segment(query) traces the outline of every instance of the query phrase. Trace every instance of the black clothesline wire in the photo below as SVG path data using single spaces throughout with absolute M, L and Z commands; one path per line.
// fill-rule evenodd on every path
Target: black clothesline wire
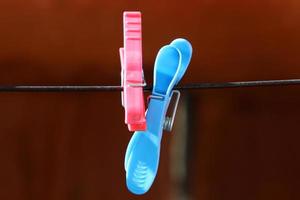
M 96 92 L 105 91 L 110 92 L 117 91 L 121 91 L 123 90 L 122 86 L 115 86 L 93 85 L 40 85 L 42 86 L 36 85 L 18 85 L 6 86 L 2 85 L 0 88 L 0 92 Z M 284 80 L 266 80 L 250 81 L 232 82 L 210 83 L 198 83 L 183 85 L 179 85 L 174 87 L 174 89 L 181 90 L 207 89 L 218 89 L 231 88 L 252 87 L 275 86 L 299 85 L 300 85 L 300 79 L 286 79 Z M 145 86 L 144 89 L 146 92 L 152 90 L 152 86 Z

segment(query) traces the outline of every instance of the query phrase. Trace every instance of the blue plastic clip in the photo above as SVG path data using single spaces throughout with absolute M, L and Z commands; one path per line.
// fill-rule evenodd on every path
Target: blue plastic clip
M 149 190 L 156 176 L 159 163 L 160 147 L 163 129 L 171 131 L 180 94 L 180 91 L 173 91 L 173 87 L 181 80 L 186 70 L 191 59 L 192 51 L 192 46 L 186 39 L 175 39 L 172 43 L 161 48 L 156 58 L 154 70 L 154 79 L 152 95 L 149 96 L 149 100 L 148 109 L 146 113 L 147 131 L 136 131 L 133 135 L 128 145 L 126 152 L 125 159 L 126 181 L 128 189 L 135 194 L 144 194 Z M 171 117 L 165 117 L 171 100 L 175 93 L 177 94 L 176 103 L 173 113 Z

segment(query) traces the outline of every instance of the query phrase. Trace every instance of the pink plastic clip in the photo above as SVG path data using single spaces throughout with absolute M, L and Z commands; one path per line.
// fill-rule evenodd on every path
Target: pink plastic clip
M 120 55 L 122 71 L 121 72 L 121 85 L 123 86 L 122 99 L 122 104 L 125 110 L 125 122 L 128 126 L 129 131 L 139 131 L 146 130 L 145 109 L 143 92 L 143 88 L 145 85 L 143 76 L 142 63 L 142 42 L 141 19 L 141 12 L 123 12 L 124 38 L 124 47 L 120 49 Z

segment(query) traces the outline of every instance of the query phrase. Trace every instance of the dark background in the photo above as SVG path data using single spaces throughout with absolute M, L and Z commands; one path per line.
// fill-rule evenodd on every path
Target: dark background
M 164 134 L 159 172 L 151 190 L 145 196 L 135 196 L 127 192 L 123 164 L 126 147 L 131 136 L 123 122 L 124 118 L 119 93 L 96 92 L 82 93 L 0 93 L 0 199 L 44 200 L 145 199 L 170 199 L 233 200 L 300 199 L 300 160 L 299 155 L 300 93 L 299 86 L 277 87 L 184 91 L 176 121 L 175 128 L 172 134 Z M 0 85 L 28 84 L 39 85 L 79 84 L 118 85 L 120 81 L 120 66 L 118 48 L 122 46 L 122 12 L 126 10 L 140 10 L 143 15 L 143 60 L 146 79 L 151 84 L 154 59 L 159 48 L 178 37 L 185 37 L 192 43 L 194 52 L 191 64 L 181 83 L 234 81 L 270 79 L 300 78 L 300 3 L 296 0 L 226 0 L 173 1 L 119 0 L 110 1 L 90 0 L 1 0 L 0 5 Z

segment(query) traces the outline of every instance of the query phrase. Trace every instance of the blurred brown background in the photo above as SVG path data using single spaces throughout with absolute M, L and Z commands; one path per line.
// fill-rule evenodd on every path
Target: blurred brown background
M 145 196 L 134 196 L 126 190 L 123 164 L 125 150 L 131 135 L 123 123 L 124 118 L 119 93 L 0 93 L 0 199 L 35 200 L 40 199 L 51 200 L 138 199 L 179 199 L 224 200 L 253 199 L 264 200 L 300 199 L 299 185 L 300 181 L 299 135 L 300 113 L 300 88 L 296 86 L 285 87 L 187 91 L 183 94 L 173 133 L 164 135 L 159 172 L 151 190 Z M 88 0 L 1 0 L 0 5 L 0 85 L 25 84 L 39 85 L 80 84 L 119 84 L 120 67 L 118 49 L 122 44 L 122 12 L 126 10 L 140 10 L 143 14 L 143 56 L 147 82 L 151 83 L 154 58 L 159 48 L 177 37 L 184 37 L 190 40 L 194 49 L 192 62 L 182 83 L 234 81 L 268 79 L 300 78 L 300 58 L 299 54 L 300 40 L 300 3 L 296 0 L 248 0 L 244 1 L 234 0 L 165 1 L 119 0 L 112 1 Z

